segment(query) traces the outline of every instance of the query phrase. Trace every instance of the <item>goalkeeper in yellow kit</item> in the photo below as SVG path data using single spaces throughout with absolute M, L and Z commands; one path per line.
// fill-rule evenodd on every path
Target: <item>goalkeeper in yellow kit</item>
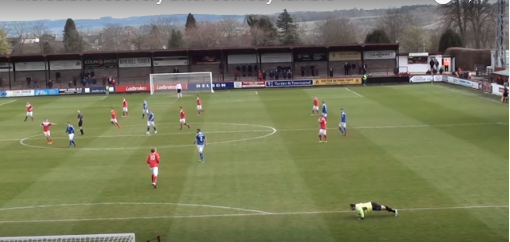
M 384 205 L 382 205 L 372 202 L 368 202 L 366 203 L 350 204 L 351 210 L 356 211 L 357 211 L 359 216 L 358 219 L 364 219 L 365 215 L 369 212 L 374 211 L 382 211 L 386 210 L 386 211 L 394 213 L 395 217 L 399 215 L 397 209 L 393 209 L 388 206 Z

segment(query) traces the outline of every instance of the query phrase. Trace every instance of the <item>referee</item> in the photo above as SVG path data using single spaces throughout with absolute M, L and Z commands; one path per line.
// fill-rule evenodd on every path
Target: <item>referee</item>
M 78 114 L 77 116 L 78 120 L 78 124 L 80 131 L 81 135 L 84 135 L 83 126 L 83 113 L 82 115 L 81 111 L 78 110 Z
M 177 97 L 180 98 L 182 98 L 182 86 L 179 82 L 176 86 L 177 93 Z

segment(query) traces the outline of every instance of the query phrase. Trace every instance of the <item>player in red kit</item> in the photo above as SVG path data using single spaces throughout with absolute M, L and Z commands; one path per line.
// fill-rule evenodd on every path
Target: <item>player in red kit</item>
M 325 117 L 323 115 L 318 121 L 320 125 L 319 135 L 318 136 L 319 138 L 319 142 L 323 142 L 321 141 L 327 142 L 327 122 Z
M 41 125 L 43 128 L 43 133 L 46 138 L 47 142 L 48 145 L 52 144 L 51 134 L 50 131 L 50 127 L 55 124 L 49 122 L 48 119 L 45 119 L 41 124 Z
M 26 111 L 26 116 L 24 121 L 26 122 L 29 116 L 33 122 L 34 121 L 33 114 L 33 106 L 29 103 L 27 101 L 26 107 L 27 113 Z
M 122 103 L 123 109 L 122 108 L 123 116 L 124 117 L 126 117 L 130 116 L 128 114 L 128 104 L 126 99 L 124 98 Z
M 312 115 L 310 116 L 319 115 L 319 101 L 317 97 L 314 97 L 312 111 Z
M 152 184 L 154 188 L 157 188 L 157 182 L 158 170 L 160 159 L 160 157 L 156 150 L 157 149 L 151 149 L 151 153 L 148 155 L 147 159 L 147 163 L 152 173 L 151 178 Z
M 115 111 L 112 107 L 111 110 L 111 123 L 117 128 L 121 128 L 121 127 L 117 120 L 117 116 Z
M 184 125 L 188 127 L 189 129 L 190 127 L 191 126 L 186 123 L 186 116 L 184 111 L 182 107 L 180 107 L 180 130 L 182 130 L 183 126 Z
M 197 104 L 197 108 L 198 116 L 200 116 L 202 112 L 204 112 L 206 111 L 202 109 L 202 103 L 200 98 L 197 94 L 197 101 L 196 99 Z

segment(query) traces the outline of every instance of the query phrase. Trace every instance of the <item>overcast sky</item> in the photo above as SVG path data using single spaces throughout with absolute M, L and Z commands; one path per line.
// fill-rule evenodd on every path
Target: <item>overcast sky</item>
M 331 11 L 337 9 L 346 9 L 359 8 L 368 9 L 398 7 L 405 5 L 428 4 L 436 4 L 434 0 L 320 0 L 274 0 L 268 5 L 269 0 L 155 0 L 33 0 L 1 0 L 1 8 L 0 21 L 16 21 L 50 19 L 95 19 L 107 16 L 122 18 L 134 16 L 171 14 L 208 14 L 229 15 L 238 14 L 242 15 L 249 14 L 268 14 L 280 12 L 285 8 L 290 12 L 299 11 Z M 156 3 L 161 1 L 161 5 Z

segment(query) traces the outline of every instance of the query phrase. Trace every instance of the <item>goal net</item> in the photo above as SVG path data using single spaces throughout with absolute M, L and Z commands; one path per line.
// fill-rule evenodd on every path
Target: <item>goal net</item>
M 79 235 L 73 235 L 51 236 L 41 236 L 19 237 L 0 237 L 0 242 L 135 242 L 135 233 L 125 233 L 123 234 L 101 234 Z
M 214 93 L 213 89 L 212 74 L 211 72 L 191 72 L 187 73 L 172 73 L 150 74 L 150 87 L 151 95 L 158 93 L 164 92 L 175 91 L 177 84 L 181 84 L 183 93 L 188 92 L 209 92 Z

